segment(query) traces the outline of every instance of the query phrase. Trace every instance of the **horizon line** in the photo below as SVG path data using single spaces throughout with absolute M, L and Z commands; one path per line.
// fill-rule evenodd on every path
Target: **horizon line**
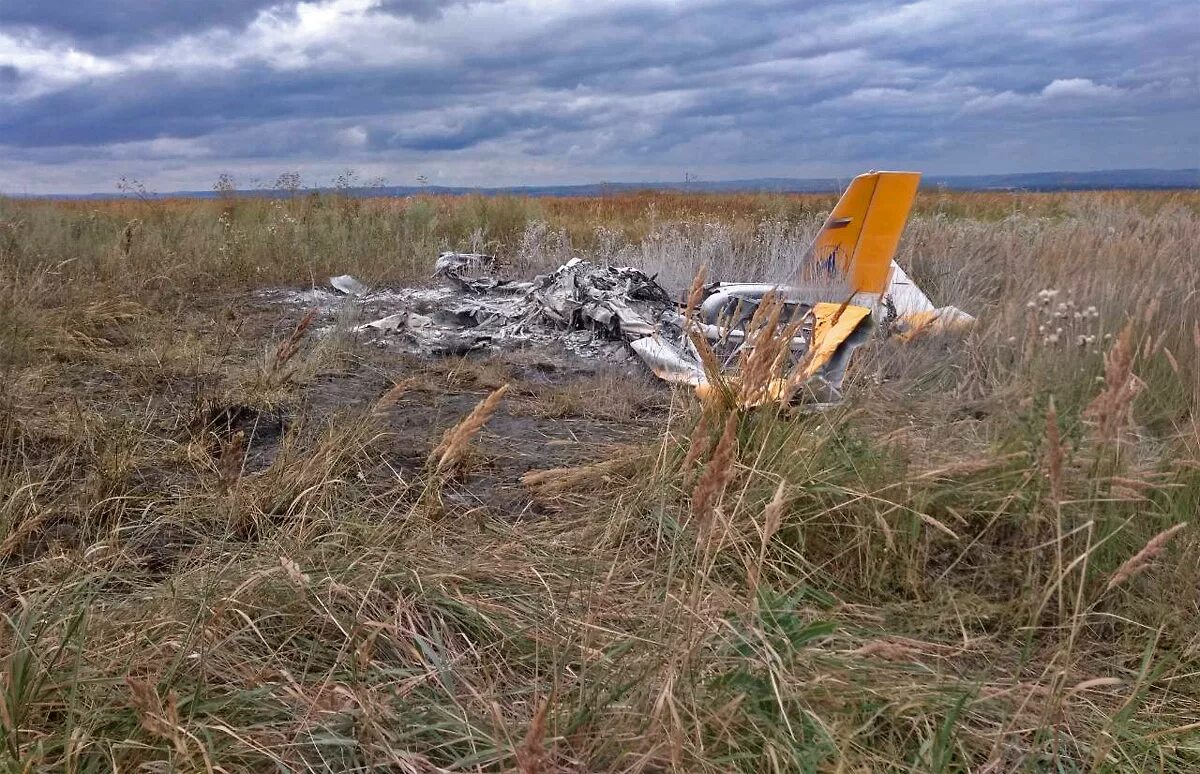
M 488 194 L 508 194 L 538 196 L 603 194 L 606 189 L 619 189 L 623 192 L 650 191 L 688 191 L 718 193 L 838 193 L 854 175 L 809 177 L 763 177 L 705 180 L 694 179 L 659 181 L 596 181 L 587 183 L 487 185 L 396 184 L 339 186 L 333 185 L 301 186 L 291 189 L 271 186 L 223 191 L 215 189 L 188 189 L 160 192 L 147 190 L 137 181 L 132 181 L 142 190 L 104 192 L 25 194 L 0 192 L 0 197 L 15 199 L 132 199 L 211 198 L 231 196 L 297 195 L 301 193 L 343 193 L 358 196 L 399 196 L 425 193 L 451 195 Z M 971 174 L 922 174 L 922 183 L 964 191 L 985 191 L 992 190 L 1044 192 L 1075 190 L 1134 189 L 1191 190 L 1200 188 L 1200 167 L 1177 168 L 1125 168 L 1078 171 L 1055 170 L 1028 172 Z M 1083 180 L 1103 176 L 1128 178 L 1139 176 L 1141 180 Z M 1160 176 L 1172 179 L 1146 180 L 1146 176 Z

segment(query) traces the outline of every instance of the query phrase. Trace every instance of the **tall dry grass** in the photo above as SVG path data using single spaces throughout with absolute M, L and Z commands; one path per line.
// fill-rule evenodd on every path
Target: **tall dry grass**
M 589 200 L 455 199 L 68 203 L 0 201 L 0 583 L 0 760 L 19 770 L 772 771 L 1194 771 L 1200 763 L 1200 703 L 1195 514 L 1200 500 L 1198 195 L 1194 192 L 1025 195 L 922 193 L 899 257 L 935 299 L 978 315 L 975 329 L 903 343 L 876 339 L 857 353 L 843 406 L 817 414 L 707 406 L 681 391 L 639 447 L 573 467 L 533 471 L 522 479 L 544 515 L 512 521 L 439 496 L 502 404 L 540 395 L 514 384 L 421 437 L 395 432 L 388 417 L 449 388 L 421 373 L 380 373 L 375 394 L 330 406 L 331 377 L 379 367 L 347 336 L 326 336 L 251 305 L 249 289 L 282 283 L 304 286 L 347 271 L 375 284 L 424 280 L 440 247 L 495 249 L 516 273 L 542 271 L 572 252 L 642 265 L 683 294 L 702 264 L 714 279 L 752 279 L 787 274 L 831 203 L 830 197 L 634 195 Z M 397 472 L 391 457 L 415 451 L 415 475 Z

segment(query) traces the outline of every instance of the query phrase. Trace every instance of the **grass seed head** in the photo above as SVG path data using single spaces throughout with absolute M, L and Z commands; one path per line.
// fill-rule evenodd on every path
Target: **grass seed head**
M 471 440 L 488 421 L 498 408 L 500 402 L 509 389 L 509 385 L 505 384 L 480 401 L 468 416 L 446 431 L 441 441 L 431 454 L 430 459 L 436 471 L 441 472 L 448 471 L 461 462 L 465 457 Z
M 1159 533 L 1150 539 L 1140 551 L 1122 564 L 1110 579 L 1106 587 L 1105 592 L 1120 586 L 1132 578 L 1148 569 L 1164 550 L 1173 537 L 1188 525 L 1184 522 L 1175 525 Z
M 545 747 L 545 741 L 550 701 L 547 697 L 540 702 L 534 714 L 527 732 L 521 743 L 517 748 L 516 755 L 518 770 L 521 774 L 544 774 L 550 770 L 551 759 L 549 751 Z
M 1135 353 L 1132 341 L 1132 324 L 1127 324 L 1105 357 L 1104 388 L 1084 409 L 1083 416 L 1094 424 L 1093 438 L 1098 445 L 1107 445 L 1119 440 L 1121 433 L 1132 424 L 1132 403 L 1142 389 L 1143 383 L 1132 371 Z
M 1046 448 L 1046 473 L 1050 486 L 1051 496 L 1056 503 L 1062 500 L 1063 494 L 1065 449 L 1061 439 L 1058 424 L 1058 416 L 1053 397 L 1051 397 L 1046 414 L 1045 440 Z
M 726 420 L 723 432 L 717 443 L 712 455 L 697 483 L 692 496 L 692 515 L 702 530 L 710 522 L 715 506 L 733 475 L 737 443 L 736 436 L 738 424 L 738 416 L 736 412 L 730 412 Z

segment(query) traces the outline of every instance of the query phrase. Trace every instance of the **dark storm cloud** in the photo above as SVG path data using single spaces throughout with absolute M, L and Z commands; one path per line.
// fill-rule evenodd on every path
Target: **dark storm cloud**
M 377 149 L 398 148 L 417 151 L 442 151 L 467 149 L 486 141 L 526 132 L 561 132 L 582 128 L 583 124 L 578 117 L 537 111 L 515 111 L 501 108 L 484 111 L 473 111 L 462 117 L 416 129 L 403 128 L 386 136 L 379 136 L 373 145 Z
M 1195 66 L 1200 48 L 1190 0 L 1096 0 L 1082 5 L 1020 0 L 981 7 L 965 0 L 930 0 L 905 4 L 867 0 L 808 9 L 789 0 L 662 2 L 650 0 L 549 6 L 516 0 L 328 0 L 307 3 L 120 0 L 71 12 L 17 0 L 0 0 L 0 157 L 33 167 L 93 162 L 89 169 L 174 157 L 201 177 L 222 161 L 279 168 L 340 163 L 410 170 L 416 164 L 445 168 L 443 183 L 536 182 L 623 176 L 676 177 L 683 168 L 724 176 L 850 173 L 860 166 L 919 165 L 936 172 L 995 172 L 1066 166 L 1195 165 L 1200 86 Z
M 46 35 L 67 37 L 77 44 L 94 50 L 111 51 L 126 46 L 150 43 L 174 36 L 217 27 L 234 28 L 243 26 L 267 8 L 278 7 L 282 12 L 295 4 L 295 0 L 82 0 L 60 2 L 41 0 L 0 0 L 0 30 L 14 29 Z
M 315 119 L 395 111 L 404 112 L 440 105 L 440 99 L 429 89 L 444 89 L 452 85 L 452 76 L 433 71 L 368 73 L 322 72 L 281 73 L 258 65 L 239 70 L 235 78 L 208 78 L 159 72 L 143 73 L 107 82 L 83 84 L 19 104 L 0 115 L 0 143 L 21 146 L 100 145 L 169 136 L 187 138 L 200 137 L 222 129 L 260 122 L 307 117 Z M 462 94 L 470 94 L 468 85 L 453 82 Z

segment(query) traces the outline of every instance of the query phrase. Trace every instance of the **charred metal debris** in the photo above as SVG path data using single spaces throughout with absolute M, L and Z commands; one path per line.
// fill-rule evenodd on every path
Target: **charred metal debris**
M 838 399 L 849 354 L 865 340 L 871 327 L 870 317 L 842 304 L 811 304 L 789 297 L 775 286 L 713 283 L 704 287 L 702 302 L 693 310 L 674 300 L 655 278 L 636 268 L 601 265 L 577 258 L 526 283 L 499 278 L 495 256 L 473 253 L 445 252 L 437 258 L 434 275 L 446 285 L 438 291 L 385 291 L 375 295 L 350 276 L 332 278 L 329 284 L 340 292 L 367 300 L 396 304 L 401 309 L 354 329 L 374 336 L 380 344 L 432 356 L 517 348 L 533 345 L 560 346 L 578 356 L 618 361 L 638 359 L 661 379 L 703 389 L 714 380 L 713 365 L 732 375 L 763 336 L 787 336 L 786 361 L 778 364 L 781 373 L 801 371 L 813 394 L 823 401 Z M 763 303 L 776 303 L 769 330 L 755 316 Z

